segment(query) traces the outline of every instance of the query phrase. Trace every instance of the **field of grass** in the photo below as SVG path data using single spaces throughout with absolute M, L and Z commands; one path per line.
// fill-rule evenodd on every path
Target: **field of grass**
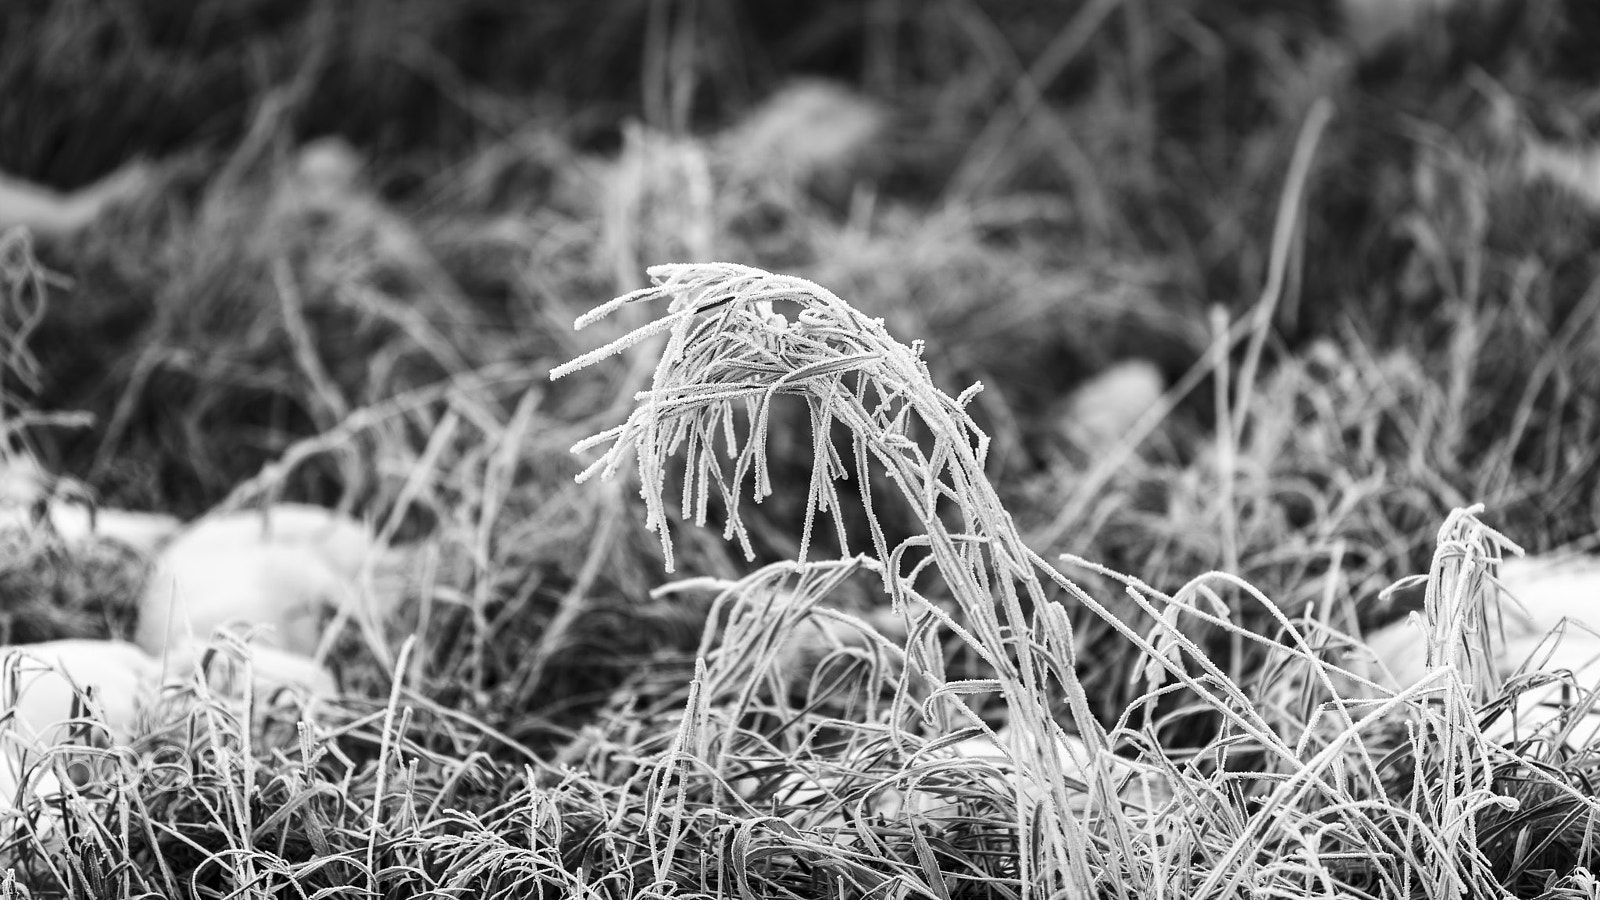
M 1574 163 L 1600 130 L 1600 22 L 1585 0 L 1529 4 L 1469 0 L 1388 45 L 1360 45 L 1335 2 L 1084 0 L 693 2 L 11 0 L 0 5 L 0 172 L 69 192 L 136 165 L 137 187 L 79 232 L 0 234 L 0 451 L 30 454 L 112 507 L 178 515 L 296 500 L 350 511 L 406 549 L 405 597 L 379 630 L 346 627 L 330 656 L 343 695 L 306 720 L 267 703 L 152 709 L 115 785 L 9 812 L 0 897 L 1142 897 L 1592 898 L 1600 888 L 1598 754 L 1542 733 L 1486 729 L 1521 687 L 1484 669 L 1502 555 L 1591 551 L 1600 540 L 1600 189 Z M 0 531 L 0 643 L 130 635 L 148 560 L 113 544 L 17 543 Z M 1069 397 L 1094 376 L 1128 359 L 1153 362 L 1168 392 L 1120 438 L 1085 440 Z M 1430 675 L 1398 694 L 1343 670 L 1350 636 L 1422 612 Z

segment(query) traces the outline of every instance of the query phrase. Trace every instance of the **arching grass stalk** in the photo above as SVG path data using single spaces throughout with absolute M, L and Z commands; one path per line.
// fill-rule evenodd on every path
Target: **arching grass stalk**
M 731 264 L 658 265 L 648 271 L 655 285 L 612 300 L 577 320 L 580 329 L 631 303 L 668 300 L 668 314 L 551 372 L 557 379 L 661 333 L 668 336 L 651 385 L 625 423 L 576 444 L 574 453 L 604 447 L 605 453 L 579 477 L 609 476 L 636 462 L 649 528 L 658 532 L 668 571 L 674 566 L 666 497 L 670 459 L 683 459 L 681 515 L 701 526 L 708 520 L 713 490 L 726 510 L 725 536 L 754 555 L 740 511 L 746 493 L 758 503 L 774 491 L 765 451 L 775 398 L 799 396 L 811 411 L 813 461 L 799 555 L 804 562 L 821 513 L 829 513 L 846 547 L 837 483 L 854 478 L 888 594 L 898 606 L 912 596 L 912 581 L 926 563 L 901 571 L 902 560 L 922 549 L 969 626 L 964 638 L 993 668 L 994 679 L 948 686 L 947 691 L 999 691 L 1009 706 L 1010 752 L 1024 778 L 1018 789 L 1018 833 L 1028 838 L 1019 879 L 1025 890 L 1089 896 L 1100 853 L 1068 808 L 1066 769 L 1090 773 L 1094 806 L 1114 806 L 1115 788 L 1095 757 L 1105 752 L 1105 735 L 1092 717 L 1073 669 L 1072 633 L 1062 610 L 1047 602 L 1040 572 L 1047 566 L 1027 549 L 983 472 L 987 440 L 965 409 L 979 385 L 952 399 L 933 385 L 917 342 L 907 347 L 890 336 L 884 326 L 810 281 Z M 925 533 L 891 549 L 873 511 L 870 483 L 873 462 L 882 467 L 913 510 Z M 1069 761 L 1047 698 L 1062 696 L 1090 758 Z M 852 467 L 828 437 L 835 422 L 852 434 Z

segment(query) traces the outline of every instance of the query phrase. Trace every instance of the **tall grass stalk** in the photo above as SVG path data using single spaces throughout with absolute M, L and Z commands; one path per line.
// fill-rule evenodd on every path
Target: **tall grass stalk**
M 970 646 L 994 670 L 994 682 L 946 687 L 950 698 L 963 690 L 1000 692 L 1008 706 L 1012 738 L 1007 748 L 1027 781 L 1017 804 L 1018 832 L 1038 841 L 1021 860 L 1024 891 L 1090 891 L 1095 849 L 1068 808 L 1067 771 L 1093 772 L 1106 743 L 1072 671 L 1072 637 L 1065 616 L 1053 615 L 1041 577 L 1042 561 L 1028 550 L 983 472 L 987 440 L 965 410 L 978 385 L 952 399 L 933 386 L 919 344 L 905 345 L 891 337 L 883 326 L 812 282 L 736 265 L 662 265 L 649 270 L 654 286 L 622 296 L 578 320 L 581 328 L 631 303 L 667 300 L 668 315 L 552 371 L 559 378 L 660 333 L 669 334 L 653 383 L 625 423 L 575 445 L 576 453 L 600 446 L 608 449 L 580 478 L 614 475 L 631 460 L 636 463 L 650 528 L 658 532 L 669 570 L 673 559 L 667 508 L 669 461 L 683 452 L 682 513 L 700 525 L 709 518 L 714 493 L 726 510 L 725 535 L 753 553 L 739 513 L 746 489 L 757 503 L 775 490 L 764 453 L 776 397 L 792 394 L 804 400 L 810 413 L 815 453 L 799 555 L 804 560 L 820 515 L 831 513 L 842 545 L 847 545 L 836 482 L 851 478 L 852 467 L 828 438 L 834 422 L 850 429 L 856 492 L 866 509 L 884 588 L 898 608 L 920 594 L 912 584 L 921 564 L 903 572 L 901 562 L 923 548 L 967 623 Z M 910 505 L 926 533 L 892 550 L 872 514 L 871 463 L 879 464 Z M 1067 760 L 1046 697 L 1064 698 L 1088 758 Z M 1103 780 L 1090 786 L 1096 797 L 1110 801 L 1115 787 Z M 731 464 L 731 472 L 717 454 L 719 438 Z M 777 304 L 799 306 L 792 321 Z M 737 410 L 745 412 L 743 435 Z

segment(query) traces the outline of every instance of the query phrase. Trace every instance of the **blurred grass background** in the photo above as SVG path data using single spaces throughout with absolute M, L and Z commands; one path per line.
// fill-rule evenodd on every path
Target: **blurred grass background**
M 616 422 L 649 375 L 647 359 L 548 384 L 548 369 L 595 345 L 569 325 L 582 310 L 642 284 L 647 264 L 720 258 L 804 275 L 926 346 L 930 369 L 949 392 L 983 380 L 974 411 L 993 436 L 992 474 L 1015 519 L 1045 553 L 1074 552 L 1170 591 L 1201 572 L 1226 567 L 1290 608 L 1368 625 L 1404 614 L 1376 594 L 1429 564 L 1434 528 L 1452 508 L 1483 500 L 1493 524 L 1533 551 L 1590 546 L 1600 527 L 1600 334 L 1596 204 L 1570 185 L 1529 173 L 1531 146 L 1587 147 L 1600 120 L 1593 4 L 1465 2 L 1387 45 L 1361 45 L 1332 0 L 1086 0 L 1046 5 L 1007 0 L 739 3 L 732 0 L 280 2 L 260 0 L 9 0 L 0 12 L 0 171 L 68 191 L 140 162 L 149 185 L 77 235 L 39 237 L 31 250 L 50 273 L 45 320 L 27 343 L 41 370 L 22 405 L 92 414 L 91 427 L 32 426 L 14 437 L 113 504 L 193 516 L 220 503 L 271 495 L 396 517 L 399 537 L 430 542 L 436 562 L 397 634 L 420 628 L 424 694 L 530 746 L 560 745 L 626 692 L 676 691 L 707 610 L 700 601 L 647 599 L 664 576 L 631 487 L 574 488 L 570 443 Z M 1127 455 L 1073 445 L 1061 410 L 1071 390 L 1115 361 L 1149 359 L 1172 385 L 1197 375 L 1170 415 Z M 1260 303 L 1288 166 L 1309 109 L 1324 97 L 1334 110 L 1290 223 L 1288 265 L 1248 410 L 1235 409 L 1243 345 L 1215 354 L 1212 310 L 1238 322 Z M 780 494 L 748 514 L 759 561 L 789 558 L 805 497 Z M 1084 656 L 1079 668 L 1108 721 L 1132 699 L 1126 660 Z M 679 573 L 734 577 L 749 568 L 714 535 L 684 533 Z M 761 122 L 764 103 L 800 78 L 835 83 L 817 113 Z M 806 478 L 813 448 L 799 416 L 772 441 L 776 478 Z M 640 688 L 639 662 L 674 654 L 667 687 Z M 382 694 L 386 672 L 352 662 L 351 682 Z M 1083 646 L 1098 646 L 1099 620 L 1072 612 Z M 892 537 L 913 526 L 887 502 Z

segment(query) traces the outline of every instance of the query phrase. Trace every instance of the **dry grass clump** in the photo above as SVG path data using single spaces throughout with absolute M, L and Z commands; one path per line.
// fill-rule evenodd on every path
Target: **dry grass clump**
M 765 493 L 763 429 L 772 403 L 798 393 L 812 411 L 817 448 L 809 511 L 821 516 L 839 507 L 833 481 L 876 478 L 866 459 L 880 463 L 918 513 L 929 533 L 851 564 L 883 568 L 884 589 L 896 603 L 941 621 L 992 667 L 989 678 L 945 682 L 942 656 L 913 641 L 905 647 L 905 668 L 868 666 L 899 686 L 896 702 L 919 680 L 928 700 L 875 717 L 885 731 L 835 724 L 847 735 L 817 759 L 820 720 L 809 727 L 769 691 L 770 717 L 795 729 L 787 753 L 776 732 L 751 736 L 740 727 L 776 656 L 713 654 L 691 688 L 678 737 L 658 755 L 645 803 L 655 812 L 651 856 L 656 882 L 688 879 L 675 868 L 680 852 L 716 838 L 699 830 L 702 812 L 735 798 L 735 777 L 756 778 L 755 797 L 769 802 L 785 792 L 817 835 L 854 835 L 851 819 L 916 821 L 917 802 L 887 807 L 876 796 L 885 784 L 914 792 L 915 766 L 878 777 L 860 761 L 867 735 L 881 735 L 873 760 L 911 734 L 948 735 L 981 721 L 958 697 L 1000 693 L 1014 738 L 1002 744 L 1018 766 L 1017 833 L 1038 836 L 1018 849 L 1022 882 L 1126 890 L 1157 873 L 1189 872 L 1201 895 L 1243 884 L 1279 884 L 1282 890 L 1392 890 L 1407 882 L 1428 893 L 1496 884 L 1472 837 L 1479 811 L 1498 807 L 1489 761 L 1507 754 L 1483 739 L 1472 710 L 1492 698 L 1493 684 L 1466 674 L 1466 641 L 1486 641 L 1485 588 L 1502 541 L 1466 514 L 1445 523 L 1428 586 L 1432 679 L 1326 731 L 1323 704 L 1300 710 L 1297 729 L 1261 717 L 1267 710 L 1187 637 L 1178 620 L 1190 615 L 1248 640 L 1261 640 L 1197 601 L 1227 584 L 1241 588 L 1287 629 L 1293 627 L 1276 605 L 1235 579 L 1216 576 L 1170 598 L 1129 579 L 1146 624 L 1130 627 L 1024 550 L 1015 565 L 1004 562 L 1011 521 L 976 500 L 986 487 L 955 474 L 966 452 L 981 458 L 984 443 L 951 445 L 941 434 L 961 420 L 933 418 L 942 409 L 913 350 L 888 341 L 880 328 L 810 283 L 730 266 L 658 268 L 660 287 L 626 296 L 596 311 L 599 316 L 641 299 L 672 298 L 667 317 L 554 373 L 591 363 L 653 332 L 668 334 L 656 380 L 629 421 L 585 444 L 612 448 L 589 472 L 610 472 L 635 459 L 651 518 L 670 560 L 666 457 L 681 448 L 685 469 L 671 490 L 685 519 L 704 522 L 709 496 L 722 497 L 728 539 L 740 541 L 739 495 Z M 1127 711 L 1174 691 L 1223 719 L 1223 726 L 1192 759 L 1199 763 L 1256 748 L 1258 764 L 1245 771 L 1166 761 L 1176 798 L 1148 820 L 1111 797 L 1095 754 L 1108 752 L 1071 667 L 1072 643 L 1055 643 L 1067 617 L 1046 600 L 1030 569 L 1050 579 L 1144 652 L 1150 692 Z M 1042 696 L 1062 696 L 1066 719 L 1079 733 L 1088 805 L 1069 799 L 1055 710 L 1037 704 Z M 1410 740 L 1414 778 L 1391 800 L 1378 766 L 1391 749 L 1367 737 L 1392 737 L 1399 724 Z M 837 564 L 815 564 L 790 590 L 801 597 L 823 596 Z M 825 424 L 835 416 L 857 435 L 850 466 L 832 447 Z M 935 855 L 898 875 L 930 886 L 944 880 Z M 1314 665 L 1308 677 L 1327 678 L 1313 646 L 1297 635 L 1288 651 Z M 925 591 L 949 592 L 959 609 L 953 620 L 926 603 Z M 901 574 L 909 556 L 929 584 L 913 589 Z M 742 631 L 729 647 L 753 649 L 773 644 Z M 897 875 L 849 870 L 863 888 Z M 793 323 L 777 311 L 779 302 L 801 306 Z M 1115 862 L 1095 852 L 1100 843 L 1121 848 Z M 837 865 L 846 867 L 855 843 L 845 839 Z M 781 629 L 785 617 L 768 615 L 755 621 Z M 818 864 L 789 842 L 795 860 Z M 1325 842 L 1305 844 L 1309 833 L 1326 834 Z M 823 525 L 808 514 L 803 531 Z M 702 778 L 706 796 L 687 788 Z M 901 423 L 926 422 L 927 433 Z
M 1191 620 L 1253 642 L 1216 596 L 1234 590 L 1287 627 L 1279 607 L 1235 580 L 1212 576 L 1171 597 L 1128 579 L 1140 618 L 1119 617 L 1028 551 L 981 471 L 985 442 L 958 400 L 938 393 L 916 351 L 814 284 L 734 266 L 658 269 L 660 286 L 620 298 L 602 314 L 648 299 L 670 299 L 669 316 L 577 361 L 592 362 L 653 333 L 665 338 L 662 361 L 628 421 L 585 445 L 611 445 L 592 473 L 635 465 L 663 560 L 693 540 L 670 521 L 724 519 L 727 538 L 740 543 L 744 500 L 768 493 L 765 429 L 775 404 L 801 401 L 812 420 L 814 477 L 800 522 L 801 547 L 841 509 L 840 478 L 868 505 L 871 482 L 886 480 L 926 532 L 905 542 L 871 539 L 860 557 L 770 567 L 731 587 L 719 642 L 709 635 L 688 690 L 655 702 L 631 689 L 548 764 L 503 729 L 540 710 L 535 688 L 582 625 L 539 618 L 537 584 L 521 607 L 527 624 L 494 611 L 513 577 L 514 554 L 491 523 L 488 561 L 434 549 L 444 573 L 411 608 L 463 610 L 416 623 L 421 639 L 397 648 L 390 679 L 374 670 L 362 700 L 288 744 L 260 744 L 256 714 L 227 707 L 188 717 L 137 747 L 140 781 L 70 815 L 72 868 L 35 846 L 16 857 L 30 884 L 86 890 L 230 891 L 246 884 L 313 890 L 471 890 L 486 896 L 524 895 L 528 890 L 627 895 L 653 891 L 804 892 L 1020 893 L 1051 882 L 1085 891 L 1139 892 L 1158 882 L 1208 896 L 1246 885 L 1293 893 L 1344 890 L 1443 897 L 1516 879 L 1547 855 L 1537 846 L 1551 818 L 1496 819 L 1521 760 L 1483 740 L 1473 709 L 1493 695 L 1468 691 L 1456 665 L 1472 620 L 1450 610 L 1481 608 L 1500 540 L 1468 514 L 1445 524 L 1429 585 L 1431 679 L 1369 712 L 1344 707 L 1313 686 L 1304 705 L 1266 706 L 1188 637 Z M 496 461 L 527 442 L 532 412 L 465 442 L 442 423 L 408 496 L 493 523 L 509 511 L 495 492 Z M 1139 651 L 1146 691 L 1106 733 L 1086 703 L 1067 615 L 1043 590 L 1061 589 Z M 820 606 L 858 574 L 886 593 L 904 621 L 905 644 Z M 1192 754 L 1161 750 L 1162 712 L 1152 701 L 1177 694 L 1222 722 Z M 853 632 L 797 680 L 785 638 L 817 614 Z M 1163 773 L 1169 796 L 1128 795 L 1114 778 L 1113 745 Z M 950 754 L 954 742 L 987 732 L 999 719 L 1009 725 L 1000 760 Z M 1290 656 L 1315 683 L 1330 674 L 1311 640 L 1290 636 Z M 1564 801 L 1539 806 L 1553 815 L 1588 814 L 1585 796 L 1547 777 Z M 487 634 L 544 634 L 525 661 Z M 945 646 L 959 647 L 975 671 L 951 674 Z M 1382 766 L 1397 750 L 1414 760 L 1396 774 Z M 847 450 L 831 442 L 835 420 L 852 436 Z M 435 540 L 472 534 L 443 522 Z M 181 770 L 188 781 L 149 781 Z M 759 598 L 785 597 L 780 613 Z

